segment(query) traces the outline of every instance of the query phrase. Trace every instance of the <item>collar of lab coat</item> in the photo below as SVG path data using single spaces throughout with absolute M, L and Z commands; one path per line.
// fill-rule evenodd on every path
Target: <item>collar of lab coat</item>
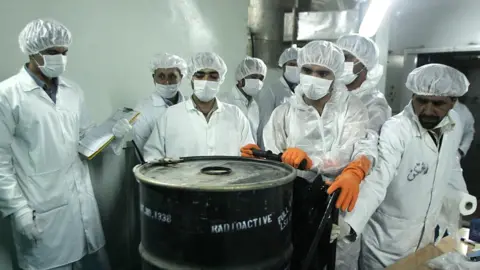
M 22 66 L 18 75 L 20 79 L 19 82 L 22 90 L 27 92 L 30 91 L 37 89 L 42 89 L 35 81 L 30 74 L 26 71 L 26 67 Z M 70 86 L 62 77 L 58 77 L 58 85 L 61 86 L 70 87 Z
M 156 107 L 169 106 L 174 105 L 168 99 L 164 99 L 159 93 L 155 92 L 154 92 L 152 96 L 153 106 Z M 180 91 L 178 91 L 178 99 L 177 104 L 184 101 L 185 99 L 183 95 L 182 95 Z
M 194 104 L 193 98 L 189 98 L 185 103 L 186 109 L 189 111 L 193 110 L 197 110 L 196 107 L 195 102 Z M 222 102 L 217 98 L 215 98 L 216 100 L 217 110 L 218 112 L 222 112 L 224 110 L 224 106 Z
M 406 106 L 404 110 L 407 116 L 415 123 L 416 131 L 416 136 L 422 137 L 426 135 L 428 135 L 428 130 L 422 127 L 417 116 L 414 112 L 412 103 L 411 100 L 407 106 Z M 454 129 L 455 124 L 454 120 L 450 117 L 450 111 L 435 128 L 435 130 L 439 128 L 442 134 L 443 134 L 450 131 Z

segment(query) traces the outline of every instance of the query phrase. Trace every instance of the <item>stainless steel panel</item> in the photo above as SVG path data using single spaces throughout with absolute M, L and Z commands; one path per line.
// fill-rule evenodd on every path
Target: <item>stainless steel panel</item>
M 359 9 L 351 9 L 351 10 L 328 12 L 299 12 L 298 33 L 297 40 L 303 41 L 321 39 L 330 40 L 334 40 L 345 34 L 356 32 L 358 31 L 359 21 Z M 285 25 L 283 37 L 283 41 L 290 41 L 292 38 L 292 27 L 286 27 L 292 25 L 293 21 L 293 13 L 286 13 L 284 17 L 284 25 Z
M 253 35 L 253 56 L 260 58 L 270 67 L 276 67 L 279 56 L 282 52 L 284 13 L 281 4 L 281 0 L 250 0 L 250 4 L 248 12 L 248 26 Z

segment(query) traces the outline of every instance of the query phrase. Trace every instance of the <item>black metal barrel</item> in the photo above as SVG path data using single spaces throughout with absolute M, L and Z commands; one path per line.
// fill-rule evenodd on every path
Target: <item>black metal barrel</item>
M 147 164 L 135 167 L 134 172 L 140 184 L 141 238 L 140 253 L 144 263 L 144 269 L 247 269 L 276 270 L 288 268 L 292 251 L 291 234 L 291 219 L 293 184 L 296 175 L 294 169 L 281 163 L 236 157 L 190 157 L 177 164 L 165 166 Z

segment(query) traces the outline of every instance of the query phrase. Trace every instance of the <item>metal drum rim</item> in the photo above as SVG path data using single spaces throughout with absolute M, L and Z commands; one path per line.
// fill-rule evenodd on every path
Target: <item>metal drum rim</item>
M 272 188 L 284 185 L 294 181 L 296 177 L 296 170 L 288 165 L 274 161 L 231 156 L 195 156 L 191 157 L 181 157 L 184 161 L 217 160 L 244 160 L 249 162 L 267 164 L 273 165 L 291 171 L 291 173 L 283 177 L 271 180 L 266 182 L 245 184 L 232 186 L 198 187 L 200 186 L 180 186 L 172 184 L 160 183 L 140 173 L 140 169 L 150 164 L 151 163 L 139 164 L 133 168 L 133 173 L 138 181 L 143 184 L 166 188 L 177 189 L 181 189 L 193 191 L 225 192 L 228 192 L 256 190 Z

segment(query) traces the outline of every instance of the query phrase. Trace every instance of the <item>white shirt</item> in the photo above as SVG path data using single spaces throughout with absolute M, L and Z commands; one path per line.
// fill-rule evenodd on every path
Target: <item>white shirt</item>
M 459 116 L 461 121 L 463 133 L 462 134 L 462 138 L 459 149 L 462 150 L 463 154 L 466 155 L 469 149 L 474 138 L 475 131 L 474 124 L 475 121 L 473 116 L 467 106 L 457 101 L 453 109 L 456 111 Z
M 145 160 L 150 161 L 161 158 L 170 157 L 203 156 L 221 155 L 232 156 L 240 156 L 240 148 L 247 144 L 254 143 L 248 120 L 238 107 L 216 100 L 217 109 L 212 112 L 208 123 L 205 116 L 196 107 L 192 99 L 191 99 L 168 108 L 162 117 L 157 120 L 156 125 L 144 148 Z
M 256 102 L 253 98 L 249 101 L 245 96 L 235 85 L 232 90 L 219 97 L 218 98 L 222 101 L 236 106 L 242 111 L 249 121 L 253 137 L 254 137 L 255 142 L 257 137 L 257 132 L 260 120 L 259 108 Z
M 42 234 L 36 243 L 30 243 L 17 231 L 23 228 L 13 228 L 15 244 L 20 266 L 24 269 L 49 269 L 65 265 L 80 260 L 87 252 L 92 253 L 101 248 L 105 243 L 99 214 L 86 161 L 81 159 L 77 151 L 79 138 L 92 124 L 85 108 L 83 91 L 75 84 L 60 76 L 55 104 L 42 88 L 38 86 L 30 75 L 23 68 L 18 74 L 0 83 L 0 211 L 2 216 L 19 215 L 34 210 L 36 214 L 35 225 Z
M 140 114 L 133 127 L 134 129 L 134 141 L 142 152 L 146 142 L 150 136 L 154 128 L 156 120 L 162 116 L 165 112 L 167 108 L 173 105 L 168 99 L 164 99 L 158 92 L 154 92 L 151 96 L 143 100 L 136 106 L 135 110 L 141 113 Z M 178 95 L 178 103 L 179 103 L 185 100 L 185 99 L 179 90 Z

